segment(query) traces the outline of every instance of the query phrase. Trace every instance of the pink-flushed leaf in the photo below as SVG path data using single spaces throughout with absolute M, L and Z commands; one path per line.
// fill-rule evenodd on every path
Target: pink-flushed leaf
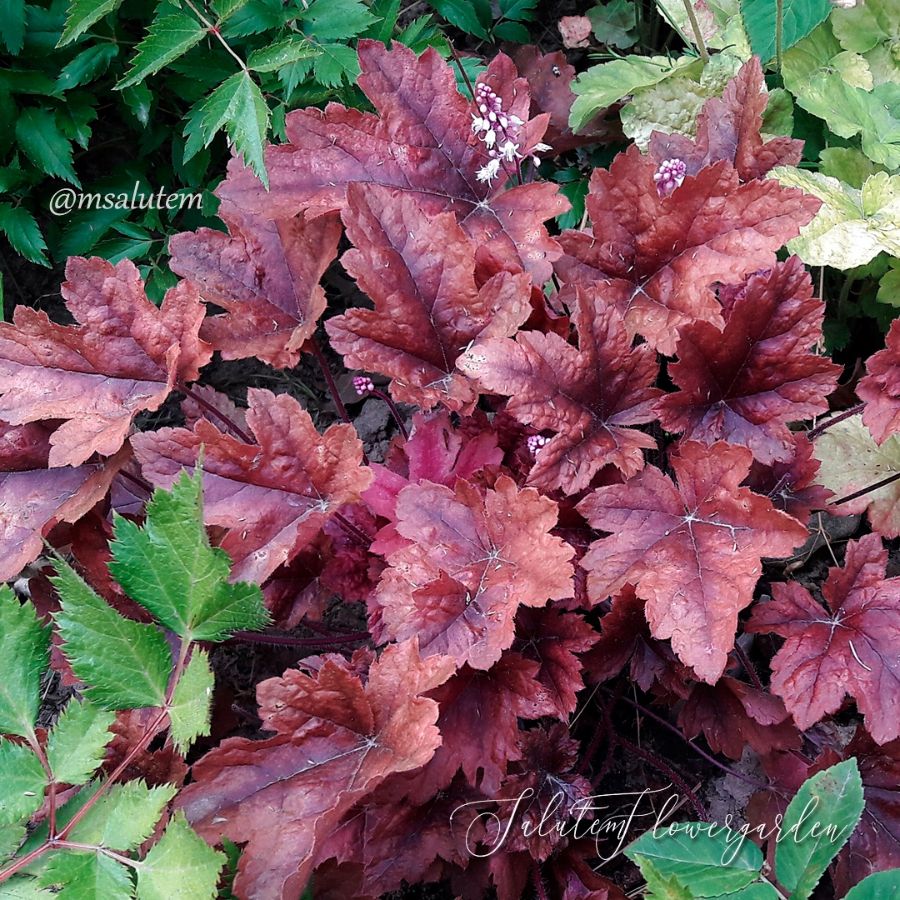
M 513 642 L 515 616 L 519 606 L 544 606 L 548 601 L 572 596 L 572 547 L 549 532 L 557 523 L 557 503 L 529 488 L 518 490 L 512 479 L 504 475 L 484 495 L 471 483 L 458 479 L 454 489 L 426 482 L 404 488 L 397 499 L 397 531 L 412 543 L 392 553 L 375 596 L 372 611 L 373 633 L 378 641 L 401 640 L 417 634 L 423 655 L 440 654 L 477 669 L 489 669 Z
M 451 213 L 429 214 L 414 195 L 376 185 L 353 184 L 347 187 L 347 203 L 344 213 L 347 235 L 356 247 L 343 255 L 342 264 L 374 302 L 374 310 L 354 308 L 325 324 L 333 347 L 343 356 L 346 367 L 378 372 L 391 378 L 390 391 L 396 400 L 430 408 L 440 403 L 455 411 L 471 412 L 478 395 L 466 377 L 456 370 L 456 360 L 470 343 L 511 334 L 530 316 L 530 280 L 527 275 L 498 272 L 482 283 L 476 282 L 476 244 L 466 236 Z
M 876 741 L 882 744 L 900 737 L 900 659 L 896 653 L 900 635 L 900 578 L 885 578 L 888 555 L 878 534 L 871 534 L 848 544 L 844 568 L 831 568 L 822 589 L 826 607 L 814 599 L 807 589 L 796 582 L 772 584 L 772 599 L 756 607 L 745 629 L 754 632 L 773 632 L 787 639 L 772 661 L 772 691 L 782 698 L 800 728 L 808 729 L 825 716 L 838 710 L 847 694 L 853 697 L 865 718 L 866 727 Z
M 688 174 L 693 175 L 706 166 L 722 160 L 733 163 L 742 181 L 758 180 L 777 165 L 797 166 L 801 159 L 803 142 L 789 137 L 776 137 L 764 143 L 760 134 L 768 96 L 759 59 L 752 56 L 728 84 L 722 96 L 707 99 L 698 117 L 696 138 L 656 132 L 651 137 L 649 153 L 657 165 L 668 159 L 681 159 L 686 165 Z
M 67 280 L 61 289 L 67 308 L 80 324 L 65 326 L 51 322 L 46 313 L 24 306 L 16 306 L 12 325 L 0 322 L 0 418 L 15 426 L 43 420 L 62 420 L 50 439 L 49 467 L 79 466 L 95 453 L 111 457 L 123 445 L 135 416 L 141 411 L 158 409 L 177 383 L 195 380 L 213 350 L 197 336 L 205 313 L 196 288 L 184 281 L 168 291 L 160 309 L 148 301 L 136 266 L 126 259 L 114 266 L 102 259 L 70 257 L 66 269 Z
M 170 488 L 183 469 L 193 470 L 203 449 L 204 521 L 228 530 L 220 545 L 233 559 L 233 580 L 263 581 L 281 564 L 289 561 L 318 535 L 324 523 L 344 504 L 356 501 L 371 481 L 371 471 L 362 465 L 362 445 L 351 425 L 336 424 L 319 435 L 308 413 L 290 396 L 253 388 L 248 391 L 247 423 L 258 443 L 249 444 L 220 430 L 211 420 L 200 419 L 192 429 L 166 428 L 134 436 L 133 443 L 145 477 L 158 486 Z
M 440 743 L 437 701 L 421 696 L 445 681 L 453 667 L 451 661 L 436 657 L 422 661 L 415 640 L 389 647 L 369 668 L 366 680 L 333 660 L 327 660 L 314 677 L 294 669 L 257 686 L 264 728 L 278 732 L 275 737 L 260 741 L 231 737 L 192 766 L 193 783 L 179 795 L 178 804 L 201 835 L 212 843 L 224 837 L 245 844 L 234 888 L 238 896 L 284 898 L 298 897 L 309 877 L 318 845 L 325 840 L 350 808 L 392 774 L 414 770 L 427 763 Z
M 547 154 L 557 155 L 587 144 L 609 143 L 621 139 L 621 130 L 614 116 L 607 120 L 604 113 L 600 113 L 580 128 L 577 135 L 573 133 L 568 124 L 570 109 L 576 97 L 570 86 L 576 75 L 575 68 L 568 62 L 563 51 L 543 54 L 534 45 L 519 47 L 514 57 L 518 70 L 527 81 L 530 89 L 532 114 L 547 113 L 551 117 L 542 141 L 551 147 Z
M 825 303 L 812 297 L 812 280 L 797 256 L 777 265 L 771 270 L 751 276 L 738 291 L 722 290 L 724 325 L 722 332 L 708 322 L 696 322 L 682 327 L 676 349 L 678 361 L 669 366 L 669 374 L 679 390 L 662 398 L 657 405 L 662 426 L 670 431 L 683 433 L 684 438 L 711 444 L 718 439 L 748 447 L 759 462 L 766 464 L 789 461 L 795 445 L 787 423 L 803 420 L 828 411 L 827 395 L 834 390 L 842 368 L 810 350 L 821 341 Z
M 460 768 L 468 782 L 490 796 L 497 794 L 509 763 L 521 758 L 519 718 L 531 720 L 555 714 L 555 704 L 538 680 L 539 664 L 508 650 L 500 661 L 487 671 L 476 670 L 465 665 L 450 679 L 430 695 L 438 702 L 440 709 L 438 725 L 443 739 L 433 758 L 422 771 L 411 776 L 407 792 L 412 803 L 423 803 L 451 783 Z
M 696 683 L 679 712 L 678 723 L 686 738 L 691 739 L 702 733 L 713 752 L 722 753 L 738 761 L 748 745 L 758 753 L 766 753 L 775 750 L 799 749 L 802 743 L 800 735 L 783 703 L 779 698 L 726 675 L 715 685 Z
M 748 274 L 775 265 L 775 252 L 809 222 L 820 207 L 820 201 L 795 189 L 785 189 L 773 181 L 755 181 L 740 185 L 737 171 L 726 160 L 705 167 L 666 196 L 660 196 L 653 178 L 657 164 L 633 146 L 615 158 L 609 170 L 594 170 L 587 202 L 593 232 L 567 231 L 560 238 L 565 254 L 555 265 L 563 281 L 595 286 L 604 298 L 620 307 L 630 333 L 639 333 L 656 349 L 670 356 L 675 350 L 678 328 L 699 319 L 722 329 L 724 322 L 713 285 L 740 283 Z
M 877 442 L 881 444 L 894 434 L 900 432 L 900 320 L 895 319 L 892 323 L 885 342 L 885 348 L 868 358 L 866 365 L 866 376 L 861 379 L 857 387 L 857 394 L 866 404 L 863 413 L 863 421 Z
M 502 461 L 504 455 L 497 442 L 497 436 L 483 417 L 471 417 L 454 426 L 448 413 L 442 411 L 431 414 L 417 413 L 413 418 L 413 426 L 409 439 L 390 451 L 384 464 L 371 464 L 374 476 L 372 485 L 363 493 L 362 498 L 372 512 L 390 521 L 379 530 L 371 546 L 371 552 L 386 555 L 410 543 L 396 532 L 396 503 L 400 491 L 408 485 L 425 481 L 452 487 L 458 478 L 472 480 L 475 474 L 487 468 L 495 469 Z
M 652 437 L 630 427 L 654 420 L 653 404 L 662 392 L 652 386 L 659 372 L 655 353 L 647 344 L 633 348 L 620 311 L 585 289 L 576 290 L 573 320 L 578 336 L 578 349 L 554 333 L 523 331 L 514 339 L 488 340 L 468 350 L 457 365 L 484 390 L 507 396 L 507 411 L 523 423 L 540 430 L 553 430 L 557 435 L 538 450 L 527 482 L 546 491 L 561 488 L 571 495 L 586 487 L 604 465 L 615 465 L 627 478 L 644 467 L 642 450 L 657 446 Z
M 318 281 L 335 257 L 342 227 L 336 214 L 328 214 L 307 222 L 302 215 L 283 219 L 268 219 L 231 209 L 221 214 L 230 233 L 208 228 L 173 235 L 169 244 L 171 270 L 197 283 L 203 299 L 227 310 L 225 314 L 206 318 L 201 334 L 226 360 L 255 356 L 274 366 L 284 368 L 297 365 L 302 344 L 314 333 L 317 321 L 326 308 L 325 294 Z
M 791 436 L 792 449 L 788 460 L 767 465 L 754 461 L 751 471 L 746 483 L 754 492 L 768 497 L 776 508 L 786 512 L 802 522 L 808 521 L 811 511 L 826 509 L 833 492 L 814 482 L 821 464 L 813 455 L 813 445 L 803 432 L 794 432 Z
M 344 207 L 347 185 L 360 182 L 377 184 L 415 194 L 430 214 L 446 211 L 454 212 L 472 238 L 492 245 L 532 274 L 540 285 L 550 277 L 552 261 L 559 256 L 559 244 L 548 236 L 543 222 L 565 211 L 569 205 L 556 186 L 547 182 L 521 185 L 505 190 L 503 173 L 489 184 L 477 178 L 477 172 L 490 160 L 485 147 L 472 132 L 472 117 L 477 108 L 457 91 L 454 72 L 432 47 L 419 56 L 396 42 L 390 50 L 379 41 L 361 40 L 358 47 L 361 73 L 357 82 L 379 114 L 363 112 L 330 102 L 324 111 L 313 108 L 296 110 L 286 117 L 287 144 L 267 147 L 265 157 L 271 188 L 267 193 L 255 175 L 236 158 L 229 165 L 229 175 L 217 191 L 227 215 L 231 207 L 275 219 L 290 218 L 308 209 L 310 216 Z
M 761 557 L 786 557 L 808 537 L 806 528 L 790 516 L 774 508 L 771 501 L 739 486 L 749 472 L 752 456 L 747 449 L 719 442 L 710 447 L 688 440 L 670 460 L 678 485 L 656 468 L 648 467 L 624 484 L 598 488 L 577 506 L 593 527 L 611 534 L 596 541 L 580 563 L 588 572 L 588 591 L 598 603 L 627 583 L 635 584 L 637 595 L 647 600 L 645 612 L 655 638 L 671 638 L 674 651 L 704 681 L 713 685 L 723 673 L 734 639 L 738 612 L 752 602 L 755 585 L 762 572 Z
M 591 648 L 599 638 L 595 629 L 577 613 L 550 608 L 538 609 L 521 608 L 516 619 L 516 640 L 513 649 L 540 665 L 537 677 L 554 704 L 556 716 L 564 721 L 577 708 L 577 694 L 583 687 L 583 666 L 580 655 Z
M 106 495 L 115 476 L 131 455 L 129 447 L 123 447 L 112 457 L 103 461 L 72 467 L 46 468 L 48 456 L 52 453 L 50 429 L 38 423 L 12 427 L 0 421 L 0 582 L 14 579 L 26 565 L 36 559 L 43 551 L 43 539 L 57 523 L 74 522 L 86 513 Z

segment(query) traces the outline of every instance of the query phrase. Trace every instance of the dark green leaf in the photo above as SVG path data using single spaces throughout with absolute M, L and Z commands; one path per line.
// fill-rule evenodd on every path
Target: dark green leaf
M 139 83 L 185 53 L 202 39 L 206 31 L 194 17 L 185 13 L 176 13 L 164 17 L 156 21 L 151 25 L 145 38 L 138 46 L 127 76 L 116 85 L 117 89 L 122 89 Z
M 303 14 L 303 19 L 307 31 L 315 36 L 317 42 L 325 43 L 348 40 L 364 31 L 378 20 L 372 15 L 366 5 L 359 0 L 314 0 Z
M 58 46 L 63 46 L 73 41 L 102 17 L 117 9 L 123 0 L 71 0 L 67 12 L 65 28 L 59 40 Z
M 132 895 L 133 886 L 128 868 L 108 856 L 95 852 L 73 851 L 55 851 L 48 859 L 37 881 L 43 887 L 55 889 L 54 896 L 63 900 L 128 900 Z
M 313 72 L 316 79 L 323 85 L 331 87 L 338 87 L 344 81 L 353 81 L 359 74 L 359 69 L 357 53 L 354 49 L 344 44 L 332 43 L 320 45 L 320 55 L 313 60 Z
M 489 31 L 493 18 L 489 0 L 437 0 L 428 0 L 429 5 L 440 15 L 452 24 L 464 32 L 478 37 L 482 39 L 488 39 Z
M 765 63 L 772 59 L 776 52 L 776 0 L 741 0 L 741 12 L 753 52 Z M 787 50 L 807 35 L 818 25 L 826 19 L 833 8 L 829 0 L 783 0 L 782 50 Z
M 81 187 L 73 166 L 73 153 L 70 141 L 65 137 L 52 113 L 48 109 L 32 107 L 23 111 L 16 122 L 16 135 L 19 146 L 31 162 L 42 171 L 49 175 L 60 177 L 79 187 Z
M 15 207 L 8 203 L 0 203 L 0 232 L 6 236 L 14 250 L 31 262 L 46 266 L 50 266 L 45 253 L 47 245 L 36 221 L 30 212 L 22 206 Z
M 113 738 L 110 729 L 115 719 L 115 713 L 96 706 L 88 702 L 71 699 L 66 706 L 49 735 L 46 752 L 50 767 L 56 781 L 65 784 L 80 785 L 89 780 L 102 761 L 107 743 Z
M 844 900 L 896 900 L 900 895 L 900 869 L 896 869 L 872 874 L 856 885 L 846 894 Z
M 247 60 L 248 67 L 259 72 L 270 72 L 302 59 L 308 59 L 317 55 L 319 50 L 305 38 L 298 35 L 294 35 L 276 42 L 270 46 L 258 49 L 251 53 Z
M 41 763 L 29 747 L 6 740 L 0 740 L 0 824 L 5 825 L 23 824 L 33 815 L 43 802 L 47 779 Z
M 24 44 L 25 26 L 25 0 L 5 0 L 0 5 L 0 38 L 11 54 L 16 55 L 20 52 Z
M 110 43 L 103 43 L 89 47 L 69 62 L 62 70 L 56 82 L 55 88 L 59 91 L 65 91 L 87 83 L 106 71 L 110 63 L 118 53 L 118 46 Z

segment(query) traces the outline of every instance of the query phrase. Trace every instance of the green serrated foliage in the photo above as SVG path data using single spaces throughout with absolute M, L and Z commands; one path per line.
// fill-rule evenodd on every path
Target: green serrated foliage
M 675 875 L 665 875 L 659 871 L 650 859 L 637 854 L 634 860 L 638 865 L 646 883 L 644 895 L 645 900 L 694 900 L 694 896 L 689 889 L 679 882 Z
M 673 60 L 661 56 L 651 57 L 629 56 L 595 66 L 582 73 L 571 85 L 576 97 L 571 108 L 569 122 L 570 127 L 576 131 L 597 113 L 639 89 L 651 87 L 677 74 L 699 74 L 702 64 L 697 58 L 683 57 Z
M 26 836 L 27 830 L 26 824 L 22 823 L 10 824 L 0 825 L 0 863 L 1 863 L 12 857 L 21 846 Z
M 846 50 L 862 54 L 877 82 L 900 82 L 900 0 L 866 0 L 866 3 L 858 3 L 851 9 L 835 9 L 830 18 L 834 34 Z
M 676 833 L 664 828 L 658 832 L 648 831 L 626 848 L 625 853 L 632 860 L 648 859 L 662 878 L 675 878 L 681 885 L 689 886 L 695 897 L 710 898 L 740 890 L 758 879 L 763 861 L 761 851 L 742 834 L 721 829 L 711 836 L 709 823 L 678 823 Z
M 306 31 L 314 36 L 317 42 L 326 43 L 337 41 L 345 41 L 360 34 L 378 21 L 361 0 L 314 0 L 303 13 L 302 17 Z
M 128 870 L 124 865 L 109 857 L 97 852 L 59 851 L 51 855 L 37 880 L 39 887 L 53 889 L 55 897 L 65 900 L 126 900 L 133 896 L 133 883 Z
M 29 737 L 34 736 L 33 728 L 40 703 L 40 678 L 49 665 L 50 629 L 39 622 L 34 606 L 30 603 L 21 603 L 9 587 L 3 584 L 0 588 L 0 733 Z
M 822 206 L 811 222 L 801 229 L 800 235 L 788 243 L 788 248 L 809 265 L 826 265 L 841 269 L 850 269 L 867 263 L 883 251 L 900 257 L 900 175 L 890 176 L 883 172 L 869 176 L 860 191 L 828 176 L 791 167 L 777 167 L 769 175 L 787 186 L 800 188 L 822 200 Z
M 71 841 L 100 846 L 116 851 L 126 851 L 135 849 L 151 835 L 167 803 L 174 797 L 177 790 L 174 785 L 166 784 L 150 788 L 142 781 L 135 780 L 111 786 L 100 798 L 70 832 Z
M 6 740 L 0 740 L 0 825 L 24 825 L 42 804 L 47 780 L 43 767 L 35 754 L 29 747 Z
M 117 9 L 121 4 L 122 0 L 71 0 L 67 9 L 65 27 L 59 40 L 57 46 L 61 47 L 75 40 L 101 18 Z
M 0 39 L 11 54 L 18 55 L 24 44 L 26 12 L 24 0 L 6 0 L 0 6 Z
M 73 150 L 70 142 L 61 131 L 55 117 L 49 109 L 34 107 L 30 107 L 22 112 L 16 122 L 15 131 L 18 144 L 25 155 L 38 169 L 49 175 L 59 177 L 79 187 L 80 183 L 73 167 Z
M 158 843 L 151 848 L 138 871 L 137 888 L 137 900 L 169 900 L 177 896 L 189 897 L 193 900 L 211 900 L 215 897 L 219 873 L 226 861 L 225 855 L 213 849 L 192 830 L 181 812 L 177 812 L 170 821 L 163 836 Z
M 96 706 L 88 702 L 71 699 L 66 706 L 49 735 L 46 750 L 49 765 L 56 781 L 64 784 L 81 785 L 89 779 L 102 762 L 105 748 L 112 736 L 110 729 L 115 719 L 115 713 Z
M 877 301 L 895 307 L 900 307 L 900 259 L 891 259 L 889 270 L 881 277 L 876 296 Z
M 112 61 L 118 55 L 118 47 L 114 44 L 94 44 L 75 57 L 62 69 L 56 82 L 55 89 L 60 92 L 69 90 L 91 81 L 106 71 Z
M 853 887 L 845 896 L 844 900 L 895 900 L 900 894 L 900 868 L 871 874 Z
M 121 517 L 115 519 L 110 570 L 127 594 L 147 609 L 166 626 L 186 640 L 222 640 L 236 629 L 257 629 L 269 621 L 259 587 L 245 583 L 229 584 L 231 563 L 227 554 L 219 548 L 212 548 L 202 522 L 202 475 L 198 472 L 192 476 L 185 471 L 170 491 L 156 490 L 148 503 L 143 528 Z
M 192 116 L 185 133 L 190 139 L 195 133 L 202 136 L 204 146 L 208 146 L 217 132 L 224 129 L 231 143 L 264 184 L 268 188 L 268 177 L 264 166 L 263 150 L 269 124 L 269 109 L 263 96 L 249 72 L 242 71 L 234 74 L 213 91 L 197 108 L 196 117 Z
M 856 189 L 861 189 L 867 178 L 885 169 L 869 160 L 859 149 L 844 147 L 830 147 L 822 150 L 820 154 L 820 172 L 843 182 Z
M 764 63 L 770 61 L 776 55 L 776 0 L 741 0 L 741 12 L 753 52 L 760 57 Z M 783 0 L 782 37 L 782 49 L 787 50 L 802 39 L 827 18 L 832 9 L 829 0 Z
M 51 579 L 60 595 L 62 606 L 55 619 L 64 643 L 64 652 L 78 678 L 86 683 L 85 695 L 102 707 L 114 710 L 160 706 L 164 704 L 167 684 L 172 666 L 171 653 L 166 639 L 156 627 L 126 619 L 99 597 L 66 562 L 59 560 L 56 565 L 58 575 Z
M 788 806 L 782 823 L 781 840 L 776 847 L 775 866 L 778 881 L 791 892 L 791 900 L 807 900 L 831 861 L 849 839 L 861 816 L 865 805 L 861 777 L 854 757 L 816 774 L 802 785 Z
M 39 227 L 34 217 L 26 208 L 4 202 L 0 204 L 0 231 L 7 239 L 14 250 L 33 263 L 49 266 L 45 253 L 47 246 Z
M 489 32 L 493 19 L 490 0 L 428 0 L 428 4 L 442 17 L 465 33 L 484 39 L 489 38 Z
M 185 754 L 194 740 L 199 736 L 210 734 L 211 706 L 214 684 L 214 677 L 209 665 L 208 654 L 202 651 L 195 651 L 175 688 L 169 708 L 170 734 L 180 753 Z
M 141 41 L 131 62 L 131 68 L 127 76 L 116 85 L 118 90 L 137 84 L 158 71 L 188 51 L 202 39 L 206 31 L 194 17 L 186 13 L 175 13 L 160 18 L 149 27 L 146 37 Z
M 590 21 L 594 35 L 601 44 L 627 49 L 633 46 L 638 39 L 635 4 L 629 0 L 612 0 L 608 3 L 598 3 L 587 12 L 587 17 Z
M 320 53 L 312 62 L 314 75 L 319 84 L 329 87 L 335 88 L 346 82 L 352 82 L 360 74 L 357 51 L 345 44 L 331 43 L 318 46 Z
M 261 48 L 252 52 L 247 59 L 247 64 L 249 68 L 259 72 L 271 72 L 303 59 L 311 59 L 318 54 L 319 50 L 305 38 L 298 35 L 294 35 L 276 42 L 268 47 Z

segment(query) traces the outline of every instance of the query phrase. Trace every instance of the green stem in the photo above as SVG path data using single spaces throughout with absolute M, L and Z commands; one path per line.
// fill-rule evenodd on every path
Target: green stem
M 780 73 L 782 68 L 783 50 L 783 17 L 784 13 L 783 4 L 783 0 L 776 0 L 775 46 L 777 71 Z
M 705 65 L 709 61 L 709 54 L 702 35 L 691 0 L 682 0 L 692 29 L 699 54 Z M 778 0 L 779 4 L 782 1 Z

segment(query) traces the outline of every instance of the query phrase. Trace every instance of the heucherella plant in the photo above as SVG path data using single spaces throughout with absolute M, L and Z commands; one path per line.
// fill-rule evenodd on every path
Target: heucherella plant
M 75 690 L 52 727 L 41 727 L 41 684 L 51 659 L 51 630 L 30 603 L 22 603 L 7 586 L 0 593 L 0 750 L 0 897 L 72 896 L 85 900 L 151 900 L 174 897 L 213 898 L 225 856 L 207 845 L 170 805 L 186 772 L 183 757 L 198 737 L 209 734 L 213 676 L 204 644 L 226 639 L 236 629 L 259 629 L 269 620 L 256 585 L 229 582 L 231 564 L 225 552 L 210 546 L 202 521 L 200 477 L 183 475 L 170 491 L 157 490 L 149 502 L 143 527 L 117 516 L 110 569 L 145 620 L 126 617 L 84 581 L 70 564 L 58 558 L 53 580 L 62 604 L 54 619 Z M 154 782 L 128 777 L 133 767 L 155 773 Z M 162 749 L 149 750 L 152 741 Z

